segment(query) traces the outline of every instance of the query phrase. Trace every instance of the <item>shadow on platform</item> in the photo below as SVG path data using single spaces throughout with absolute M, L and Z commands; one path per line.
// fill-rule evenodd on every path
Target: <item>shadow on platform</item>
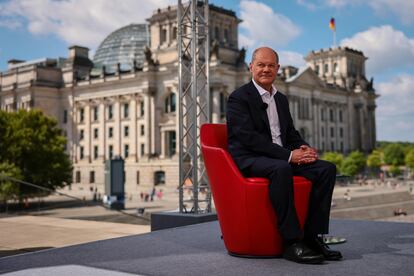
M 344 261 L 328 262 L 322 265 L 303 265 L 290 262 L 281 258 L 269 259 L 248 259 L 229 256 L 220 237 L 221 233 L 217 221 L 176 228 L 157 231 L 146 234 L 130 236 L 25 254 L 0 258 L 0 272 L 8 275 L 139 275 L 283 275 L 414 275 L 414 224 L 408 223 L 398 223 L 348 220 L 332 220 L 331 225 L 331 234 L 347 238 L 347 243 L 331 246 L 343 252 Z

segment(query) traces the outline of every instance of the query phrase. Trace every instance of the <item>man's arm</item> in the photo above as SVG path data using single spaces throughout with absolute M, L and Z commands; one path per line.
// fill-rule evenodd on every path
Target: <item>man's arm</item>
M 232 93 L 228 99 L 227 108 L 227 123 L 231 129 L 231 133 L 228 135 L 235 135 L 237 140 L 248 150 L 258 154 L 278 159 L 288 160 L 290 155 L 290 151 L 274 143 L 263 133 L 258 132 L 255 128 L 250 113 L 248 103 L 237 97 L 234 97 Z M 261 116 L 258 113 L 257 116 Z

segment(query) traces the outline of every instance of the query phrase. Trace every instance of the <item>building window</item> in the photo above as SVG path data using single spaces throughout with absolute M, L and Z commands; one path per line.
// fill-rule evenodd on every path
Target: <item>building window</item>
M 84 108 L 81 108 L 79 111 L 79 119 L 80 123 L 84 122 Z
M 124 146 L 124 158 L 127 158 L 129 155 L 129 145 L 127 144 L 125 145 Z
M 174 131 L 167 131 L 166 134 L 168 148 L 167 146 L 167 153 L 168 157 L 170 157 L 174 155 L 176 151 L 176 132 Z
M 145 152 L 145 144 L 141 144 L 141 156 L 144 156 Z
M 136 172 L 136 184 L 139 185 L 140 183 L 140 172 L 138 169 Z
M 331 142 L 331 151 L 335 151 L 334 142 Z
M 322 151 L 325 151 L 325 144 L 326 143 L 322 142 Z
M 339 130 L 340 136 L 342 139 L 343 137 L 343 130 L 342 126 Z
M 299 132 L 301 137 L 306 140 L 306 132 L 305 128 L 300 128 Z
M 82 160 L 84 157 L 84 148 L 82 145 L 80 148 L 80 159 Z
M 324 67 L 324 73 L 327 74 L 328 72 L 329 67 L 328 64 L 325 64 Z
M 126 102 L 123 106 L 123 114 L 124 116 L 122 117 L 127 118 L 129 117 L 129 104 L 127 103 Z
M 97 159 L 98 158 L 99 150 L 98 146 L 94 146 L 94 159 Z
M 113 105 L 108 105 L 108 119 L 113 119 Z
M 154 172 L 154 185 L 165 184 L 165 172 L 163 171 L 158 171 Z
M 339 110 L 339 122 L 343 122 L 343 117 L 342 110 Z
M 175 40 L 177 39 L 177 27 L 173 27 L 172 32 L 172 39 Z
M 344 151 L 343 146 L 343 142 L 340 142 L 340 151 L 343 152 Z
M 140 116 L 144 116 L 145 106 L 143 100 L 140 104 Z
M 75 179 L 76 183 L 80 183 L 81 181 L 81 172 L 80 171 L 76 171 L 75 175 Z
M 113 127 L 109 127 L 108 132 L 108 138 L 112 138 L 113 136 Z
M 97 139 L 98 137 L 99 132 L 98 128 L 94 128 L 94 138 Z
M 220 41 L 220 38 L 219 27 L 216 26 L 215 29 L 215 39 L 218 41 Z
M 229 33 L 228 29 L 224 29 L 224 41 L 225 43 L 229 43 L 229 39 L 230 41 L 229 37 Z
M 80 141 L 84 139 L 84 130 L 80 130 L 79 137 L 79 139 Z
M 93 117 L 94 121 L 97 121 L 99 116 L 99 110 L 97 106 L 96 105 L 93 109 Z
M 65 109 L 63 113 L 63 123 L 66 124 L 67 123 L 68 111 Z
M 321 66 L 317 65 L 315 67 L 315 72 L 318 76 L 320 72 L 320 67 Z
M 333 109 L 329 109 L 329 113 L 330 121 L 333 122 L 334 122 L 334 113 Z
M 167 32 L 166 29 L 164 29 L 161 25 L 160 28 L 160 45 L 164 44 L 166 41 L 167 36 Z
M 165 113 L 169 113 L 177 111 L 176 110 L 176 97 L 175 93 L 171 93 L 166 97 L 165 102 L 165 104 L 164 109 Z
M 330 129 L 331 137 L 334 137 L 334 129 L 332 126 Z
M 337 63 L 334 63 L 333 68 L 334 73 L 337 74 L 339 73 L 339 68 Z
M 321 136 L 324 137 L 325 135 L 324 131 L 324 127 L 321 127 Z
M 129 136 L 129 126 L 124 126 L 124 136 L 127 137 Z
M 90 171 L 89 179 L 89 183 L 95 183 L 95 171 Z
M 326 117 L 325 114 L 325 110 L 323 107 L 321 110 L 321 120 L 324 121 L 325 121 Z
M 143 136 L 144 136 L 145 132 L 145 127 L 146 126 L 142 125 L 140 127 L 140 135 Z
M 109 159 L 112 159 L 113 155 L 113 146 L 111 145 L 109 145 L 108 152 Z

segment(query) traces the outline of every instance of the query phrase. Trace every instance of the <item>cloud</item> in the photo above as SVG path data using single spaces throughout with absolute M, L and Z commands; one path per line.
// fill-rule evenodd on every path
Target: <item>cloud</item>
M 68 0 L 64 1 L 44 0 L 14 0 L 0 3 L 0 25 L 9 27 L 10 28 L 24 26 L 33 34 L 38 35 L 46 35 L 53 34 L 69 44 L 77 44 L 93 48 L 97 46 L 109 33 L 123 26 L 133 23 L 144 23 L 146 18 L 150 17 L 153 11 L 160 7 L 176 4 L 176 1 L 170 0 L 127 0 L 117 1 L 95 0 Z
M 414 75 L 405 74 L 401 74 L 386 82 L 381 82 L 376 85 L 376 93 L 381 96 L 377 99 L 377 107 L 376 112 L 378 133 L 379 133 L 378 140 L 387 140 L 414 141 L 414 120 L 411 118 L 414 118 Z
M 342 8 L 348 5 L 368 5 L 379 15 L 385 16 L 390 14 L 394 14 L 402 23 L 408 25 L 414 22 L 414 17 L 412 16 L 412 12 L 414 9 L 414 1 L 410 0 L 372 0 L 368 1 L 364 0 L 325 0 L 325 4 L 329 6 L 338 8 Z
M 385 25 L 378 27 L 372 27 L 366 31 L 355 34 L 353 37 L 344 39 L 339 43 L 343 46 L 346 46 L 357 49 L 362 50 L 367 57 L 369 58 L 367 62 L 367 73 L 372 74 L 381 73 L 393 68 L 408 66 L 412 66 L 414 63 L 414 38 L 409 38 L 402 32 L 394 29 L 393 26 Z
M 301 0 L 296 0 L 297 4 L 298 4 L 307 8 L 312 11 L 317 9 L 318 6 L 316 4 L 309 2 L 311 1 Z
M 288 51 L 280 51 L 279 53 L 279 57 L 281 66 L 292 65 L 290 66 L 300 67 L 304 66 L 306 63 L 302 54 L 296 52 Z
M 280 47 L 286 45 L 300 34 L 300 28 L 284 15 L 274 12 L 271 7 L 259 2 L 242 0 L 240 4 L 240 18 L 244 21 L 240 24 L 241 32 L 239 39 L 239 45 L 242 46 L 252 47 L 262 45 L 267 45 L 273 47 Z

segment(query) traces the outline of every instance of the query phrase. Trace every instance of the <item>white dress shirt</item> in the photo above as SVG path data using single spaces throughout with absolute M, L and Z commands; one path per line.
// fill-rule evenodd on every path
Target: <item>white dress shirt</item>
M 261 97 L 263 102 L 267 104 L 267 108 L 266 110 L 269 122 L 271 133 L 272 138 L 272 142 L 279 145 L 279 146 L 283 147 L 281 136 L 280 124 L 274 97 L 278 91 L 277 90 L 273 84 L 272 87 L 272 92 L 270 93 L 259 85 L 252 79 L 253 83 L 258 91 Z M 290 162 L 292 153 L 291 153 L 289 157 L 288 162 Z

